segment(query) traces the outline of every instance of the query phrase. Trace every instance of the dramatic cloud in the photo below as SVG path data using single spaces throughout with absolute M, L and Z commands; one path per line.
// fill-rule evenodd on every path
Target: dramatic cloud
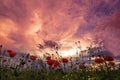
M 119 52 L 120 48 L 119 46 L 120 42 L 120 36 L 119 38 L 120 30 L 120 13 L 115 13 L 117 14 L 112 15 L 114 16 L 108 17 L 104 20 L 105 21 L 101 23 L 100 21 L 100 23 L 101 25 L 95 29 L 95 33 L 98 38 L 104 40 L 105 48 L 110 51 L 117 55 L 120 55 L 120 50 Z M 107 23 L 103 25 L 102 26 L 103 23 Z
M 115 54 L 119 55 L 119 51 L 120 47 L 118 46 L 119 40 L 119 35 L 118 35 L 120 31 L 119 24 L 120 1 L 120 0 L 69 0 L 0 0 L 0 44 L 2 44 L 7 48 L 13 49 L 21 51 L 33 52 L 36 51 L 37 44 L 41 43 L 45 40 L 60 41 L 72 41 L 81 40 L 82 45 L 87 45 L 89 39 L 94 39 L 94 35 L 101 39 L 105 40 L 105 45 L 107 50 L 108 49 Z

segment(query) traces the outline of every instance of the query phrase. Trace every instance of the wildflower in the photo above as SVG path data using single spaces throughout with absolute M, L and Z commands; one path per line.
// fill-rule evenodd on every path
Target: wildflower
M 51 56 L 49 56 L 45 59 L 50 60 L 51 58 Z
M 1 53 L 2 45 L 0 45 L 0 46 L 0 54 L 3 54 Z
M 0 45 L 0 48 L 2 48 L 2 45 Z
M 96 58 L 95 61 L 97 63 L 103 63 L 104 60 L 101 58 Z
M 28 62 L 31 62 L 31 60 L 28 60 Z
M 67 58 L 63 58 L 62 61 L 62 63 L 68 63 L 68 59 Z
M 110 60 L 109 65 L 114 66 L 115 64 L 115 62 L 111 61 Z
M 4 64 L 7 60 L 8 59 L 3 59 L 2 61 Z
M 31 56 L 31 60 L 36 60 L 37 56 Z
M 104 60 L 107 61 L 114 61 L 114 58 L 111 56 L 104 56 Z
M 52 66 L 54 63 L 56 61 L 51 59 L 46 61 L 48 65 Z
M 11 50 L 7 50 L 8 53 L 10 57 L 12 57 L 16 56 L 16 53 Z
M 58 61 L 55 61 L 54 64 L 54 68 L 58 67 L 60 64 Z

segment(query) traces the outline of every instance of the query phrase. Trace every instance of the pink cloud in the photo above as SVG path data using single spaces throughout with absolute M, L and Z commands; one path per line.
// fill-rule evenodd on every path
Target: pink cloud
M 117 13 L 109 17 L 104 19 L 103 22 L 104 20 L 104 27 L 102 22 L 100 26 L 99 24 L 99 27 L 95 29 L 95 32 L 98 37 L 99 38 L 100 38 L 104 40 L 104 42 L 106 49 L 117 55 L 120 55 L 120 50 L 119 52 L 120 48 L 119 46 L 120 42 L 120 36 L 119 38 L 120 31 L 120 22 L 119 24 L 120 20 L 120 13 Z
M 119 29 L 117 26 L 119 26 L 118 22 L 118 18 L 116 18 L 120 16 L 115 17 L 115 15 L 113 16 L 114 13 L 119 12 L 119 7 L 118 3 L 120 3 L 119 0 L 115 0 L 113 3 L 113 0 L 99 0 L 101 1 L 89 0 L 32 0 L 28 1 L 22 0 L 1 0 L 0 3 L 0 44 L 2 44 L 6 47 L 15 49 L 21 51 L 21 49 L 28 52 L 32 50 L 33 51 L 35 50 L 37 46 L 36 45 L 43 42 L 43 40 L 50 40 L 57 41 L 66 40 L 70 41 L 79 40 L 86 41 L 90 39 L 94 38 L 94 32 L 92 31 L 98 31 L 100 32 L 96 33 L 99 37 L 106 40 L 106 44 L 109 50 L 110 50 L 118 54 L 118 53 L 114 51 L 118 51 L 119 47 L 117 49 L 117 43 L 119 43 L 118 39 Z M 111 27 L 102 27 L 102 24 L 109 26 Z M 111 35 L 111 31 L 113 36 L 108 38 L 109 35 Z M 110 49 L 109 46 L 112 46 L 114 50 Z M 100 19 L 103 22 L 99 23 Z M 102 36 L 101 37 L 102 33 L 106 34 Z M 111 17 L 108 20 L 107 17 Z M 115 28 L 111 26 L 116 26 L 116 28 Z M 103 29 L 105 30 L 103 32 L 102 28 Z M 110 44 L 107 42 L 111 42 Z

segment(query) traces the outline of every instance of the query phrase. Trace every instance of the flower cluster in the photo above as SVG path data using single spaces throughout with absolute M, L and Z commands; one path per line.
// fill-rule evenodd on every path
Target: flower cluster
M 58 60 L 51 59 L 51 56 L 49 56 L 45 59 L 48 61 L 46 61 L 49 66 L 54 66 L 52 67 L 57 68 L 60 64 Z
M 104 60 L 107 61 L 114 61 L 114 58 L 111 56 L 104 56 Z
M 114 66 L 115 65 L 114 58 L 111 56 L 106 55 L 104 56 L 102 57 L 104 58 L 97 58 L 96 57 L 95 62 L 98 63 L 109 62 L 107 63 L 111 66 Z
M 55 68 L 60 66 L 60 62 L 57 60 L 51 59 L 51 56 L 49 56 L 45 59 L 48 61 L 46 61 L 49 66 L 53 66 Z M 69 60 L 66 58 L 62 58 L 61 61 L 63 63 L 68 63 Z
M 103 63 L 105 61 L 101 58 L 96 58 L 95 61 L 97 63 Z

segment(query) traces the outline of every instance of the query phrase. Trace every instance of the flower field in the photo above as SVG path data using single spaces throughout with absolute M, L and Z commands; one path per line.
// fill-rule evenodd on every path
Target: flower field
M 76 57 L 64 57 L 58 56 L 58 58 L 55 58 L 54 55 L 50 55 L 46 56 L 43 58 L 39 57 L 39 56 L 27 54 L 19 56 L 17 53 L 12 50 L 4 50 L 6 51 L 1 51 L 0 56 L 0 80 L 120 80 L 120 65 L 118 64 L 116 64 L 116 60 L 113 56 L 107 55 L 101 56 L 99 55 L 93 58 L 94 57 L 90 57 L 90 62 L 88 63 L 81 61 L 80 58 Z M 7 55 L 9 56 L 6 56 Z M 94 59 L 91 59 L 92 58 Z

